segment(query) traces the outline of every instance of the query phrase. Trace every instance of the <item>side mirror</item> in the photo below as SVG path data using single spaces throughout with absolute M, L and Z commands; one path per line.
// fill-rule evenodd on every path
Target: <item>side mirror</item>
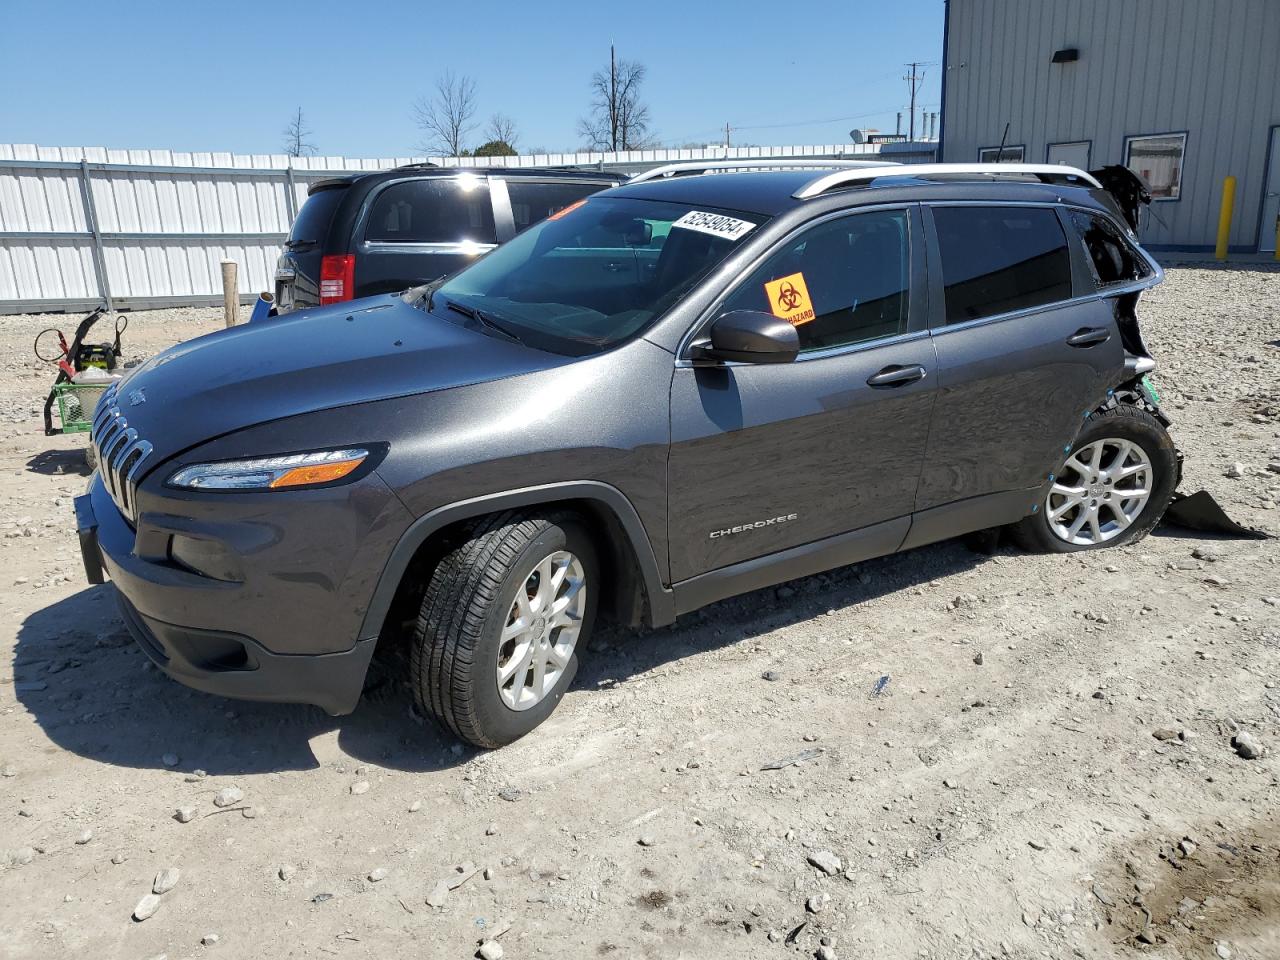
M 710 329 L 710 343 L 694 344 L 691 355 L 695 361 L 765 363 L 784 363 L 794 361 L 799 351 L 799 337 L 796 329 L 790 322 L 767 313 L 756 311 L 740 310 L 723 314 L 712 322 Z

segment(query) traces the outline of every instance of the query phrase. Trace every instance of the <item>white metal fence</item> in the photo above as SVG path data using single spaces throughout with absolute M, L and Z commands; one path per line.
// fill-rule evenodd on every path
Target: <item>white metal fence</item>
M 104 302 L 117 309 L 213 303 L 221 300 L 220 260 L 238 261 L 241 294 L 248 297 L 273 286 L 274 260 L 312 181 L 336 174 L 383 169 L 429 159 L 404 157 L 369 159 L 206 153 L 0 144 L 0 314 L 90 308 Z M 876 155 L 879 145 L 830 144 L 535 155 L 488 158 L 428 158 L 437 164 L 503 167 L 585 166 L 636 172 L 660 163 L 720 158 L 823 157 Z

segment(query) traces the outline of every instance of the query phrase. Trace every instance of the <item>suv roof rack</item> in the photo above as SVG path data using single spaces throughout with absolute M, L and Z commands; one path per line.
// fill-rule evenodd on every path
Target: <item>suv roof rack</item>
M 893 165 L 875 164 L 856 170 L 841 170 L 817 178 L 807 183 L 792 195 L 797 199 L 808 199 L 838 187 L 867 183 L 886 176 L 927 178 L 936 177 L 978 180 L 983 178 L 1009 176 L 1032 177 L 1043 183 L 1102 188 L 1100 183 L 1091 175 L 1080 169 L 1062 165 L 1011 163 L 929 163 Z
M 883 161 L 801 158 L 795 159 L 762 157 L 755 159 L 732 159 L 680 162 L 659 166 L 633 176 L 627 183 L 635 183 L 660 178 L 699 175 L 718 170 L 750 170 L 823 168 L 854 169 L 893 166 L 901 166 Z

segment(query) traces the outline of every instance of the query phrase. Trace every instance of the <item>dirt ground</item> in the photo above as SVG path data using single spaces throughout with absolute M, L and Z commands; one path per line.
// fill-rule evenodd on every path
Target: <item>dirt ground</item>
M 1063 559 L 944 543 L 723 602 L 666 629 L 599 636 L 556 715 L 532 736 L 496 753 L 467 750 L 413 714 L 397 676 L 379 672 L 355 715 L 334 719 L 313 708 L 233 702 L 190 691 L 156 672 L 126 636 L 107 586 L 86 587 L 71 522 L 71 498 L 87 484 L 78 438 L 42 436 L 37 413 L 51 374 L 30 355 L 30 339 L 52 318 L 0 317 L 0 526 L 0 724 L 0 958 L 472 957 L 483 939 L 496 938 L 506 957 L 923 957 L 1280 957 L 1280 542 L 1202 538 L 1166 527 L 1136 546 Z M 1178 267 L 1140 310 L 1187 467 L 1183 490 L 1208 489 L 1239 522 L 1280 533 L 1280 271 Z M 126 353 L 137 358 L 218 326 L 216 310 L 173 310 L 131 317 Z M 130 918 L 162 869 L 181 871 L 150 920 Z M 1255 737 L 1263 756 L 1245 760 L 1231 745 L 1237 732 Z M 220 808 L 214 795 L 234 786 L 244 797 Z

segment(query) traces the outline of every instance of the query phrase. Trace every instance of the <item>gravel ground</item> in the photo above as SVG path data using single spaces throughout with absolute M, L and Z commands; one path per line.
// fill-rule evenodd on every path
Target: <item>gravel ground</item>
M 1068 558 L 974 553 L 952 541 L 722 602 L 667 629 L 599 636 L 556 715 L 531 737 L 493 754 L 466 750 L 414 716 L 396 675 L 379 672 L 355 715 L 334 720 L 311 708 L 232 702 L 190 691 L 156 673 L 126 637 L 107 587 L 85 588 L 70 520 L 70 499 L 86 482 L 77 437 L 43 438 L 37 416 L 50 372 L 30 356 L 30 341 L 50 317 L 0 317 L 0 419 L 15 426 L 0 439 L 0 633 L 13 648 L 0 682 L 0 957 L 471 957 L 485 939 L 487 957 L 1055 957 L 1280 957 L 1280 541 L 1223 541 L 1166 529 L 1131 547 Z M 1209 489 L 1239 522 L 1280 532 L 1280 377 L 1280 273 L 1267 268 L 1177 267 L 1139 308 L 1187 467 L 1183 490 Z M 194 309 L 133 315 L 125 343 L 132 358 L 219 327 L 219 311 Z

